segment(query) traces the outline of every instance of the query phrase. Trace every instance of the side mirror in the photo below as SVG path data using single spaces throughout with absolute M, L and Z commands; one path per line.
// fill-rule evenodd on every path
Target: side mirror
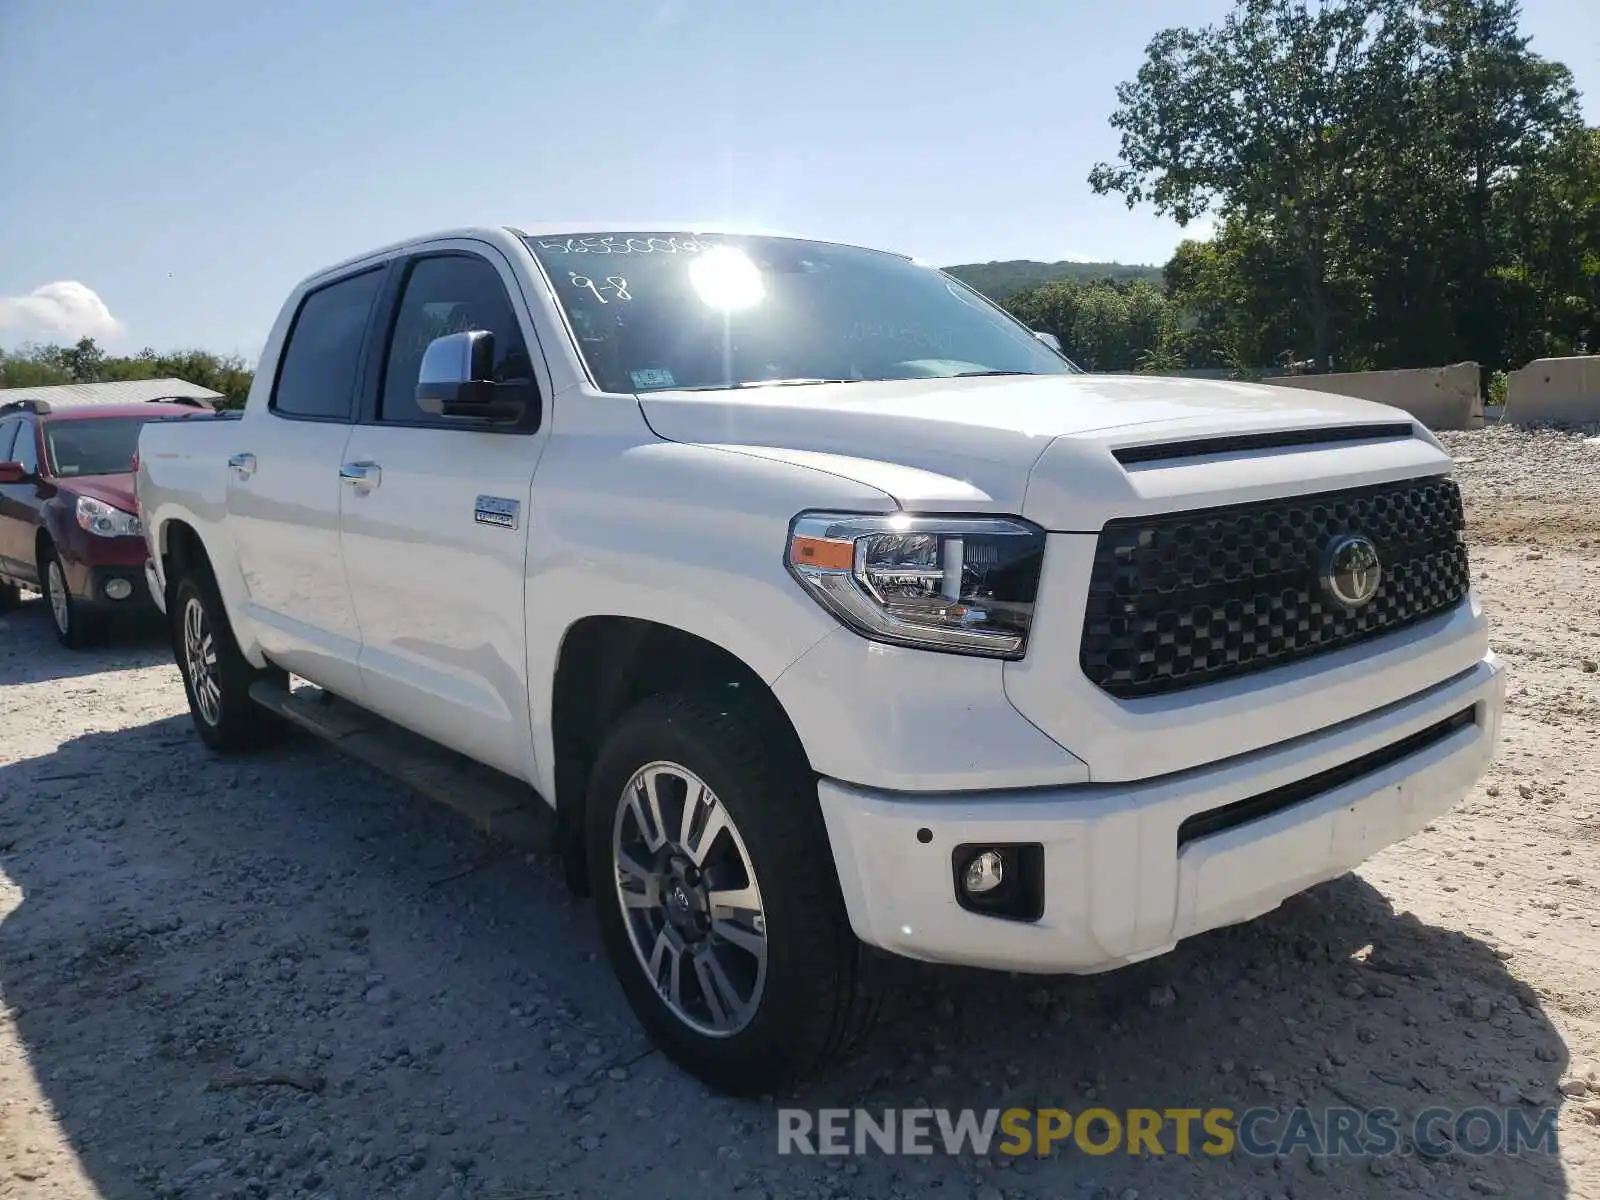
M 25 478 L 25 472 L 21 463 L 16 461 L 0 462 L 0 484 L 12 484 L 22 482 Z
M 1034 336 L 1053 350 L 1059 354 L 1063 353 L 1063 349 L 1062 344 L 1058 336 L 1049 332 L 1035 330 Z
M 452 418 L 513 422 L 520 420 L 528 410 L 527 390 L 516 384 L 497 384 L 492 377 L 494 354 L 494 334 L 483 330 L 470 330 L 435 338 L 426 348 L 421 362 L 415 396 L 419 408 L 431 414 Z

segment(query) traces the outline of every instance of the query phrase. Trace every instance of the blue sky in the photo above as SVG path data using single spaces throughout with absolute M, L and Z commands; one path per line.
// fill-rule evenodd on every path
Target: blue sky
M 310 270 L 401 236 L 468 223 L 729 218 L 902 250 L 939 263 L 1011 258 L 1163 261 L 1182 235 L 1173 224 L 1091 193 L 1084 179 L 1094 161 L 1114 157 L 1114 85 L 1137 71 L 1146 42 L 1161 27 L 1215 20 L 1227 0 L 805 0 L 613 0 L 606 4 L 489 0 L 467 5 L 398 0 L 280 0 L 260 5 L 211 0 L 0 0 L 0 345 L 91 331 L 113 350 L 194 345 L 254 357 L 287 289 Z M 1600 7 L 1591 0 L 1525 0 L 1524 27 L 1541 53 L 1564 60 L 1576 73 L 1590 122 L 1600 121 Z

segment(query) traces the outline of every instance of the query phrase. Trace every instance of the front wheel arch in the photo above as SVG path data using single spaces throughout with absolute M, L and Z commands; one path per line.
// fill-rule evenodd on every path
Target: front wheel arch
M 553 680 L 550 711 L 554 762 L 555 805 L 562 832 L 564 866 L 568 884 L 578 895 L 588 894 L 587 861 L 584 846 L 585 812 L 591 771 L 610 728 L 633 707 L 647 698 L 687 690 L 734 689 L 743 705 L 752 705 L 782 744 L 783 751 L 810 771 L 810 763 L 794 724 L 771 688 L 745 661 L 719 645 L 671 625 L 633 617 L 590 616 L 573 623 L 563 636 Z

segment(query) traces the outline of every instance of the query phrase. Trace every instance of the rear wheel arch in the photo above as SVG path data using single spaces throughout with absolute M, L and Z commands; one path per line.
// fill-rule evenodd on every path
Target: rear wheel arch
M 590 775 L 608 730 L 629 710 L 648 697 L 723 687 L 734 689 L 797 762 L 809 763 L 796 728 L 772 689 L 746 662 L 722 646 L 677 627 L 640 618 L 592 615 L 578 620 L 566 630 L 558 655 L 551 696 L 551 728 L 554 751 L 555 804 L 562 832 L 564 864 L 569 885 L 582 894 L 589 890 L 583 842 L 584 814 Z

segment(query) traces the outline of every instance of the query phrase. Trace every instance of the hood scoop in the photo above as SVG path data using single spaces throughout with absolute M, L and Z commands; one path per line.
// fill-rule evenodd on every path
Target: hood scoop
M 1411 422 L 1385 422 L 1350 425 L 1328 428 L 1289 429 L 1222 435 L 1119 447 L 1112 451 L 1114 457 L 1125 466 L 1174 461 L 1216 455 L 1242 454 L 1262 450 L 1317 446 L 1358 441 L 1386 441 L 1410 439 L 1416 435 Z

